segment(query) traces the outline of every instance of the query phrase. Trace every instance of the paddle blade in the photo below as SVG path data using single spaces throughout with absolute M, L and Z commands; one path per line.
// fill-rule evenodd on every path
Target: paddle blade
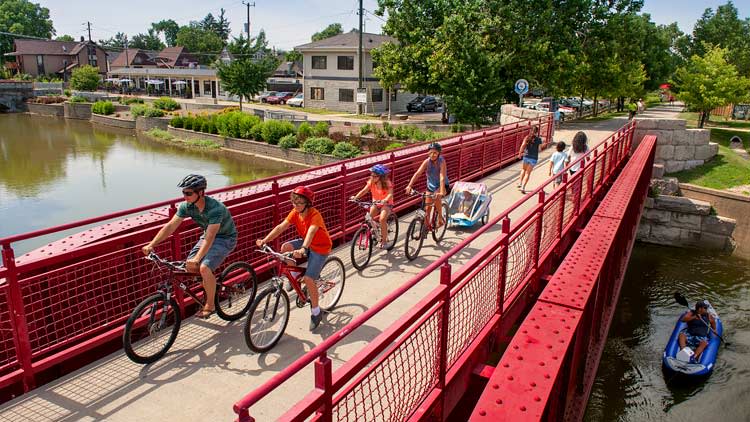
M 678 292 L 675 292 L 674 294 L 674 298 L 676 302 L 684 306 L 689 307 L 687 299 Z

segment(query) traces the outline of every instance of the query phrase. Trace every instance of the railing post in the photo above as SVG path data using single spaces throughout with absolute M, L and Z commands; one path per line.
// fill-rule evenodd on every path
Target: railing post
M 271 229 L 277 226 L 280 222 L 280 205 L 279 194 L 280 190 L 279 185 L 277 179 L 273 179 L 271 186 L 272 194 L 273 198 L 272 217 L 272 225 Z M 279 251 L 279 238 L 273 240 L 273 248 Z
M 322 396 L 323 404 L 318 410 L 318 414 L 320 417 L 316 420 L 323 422 L 332 422 L 332 402 L 333 392 L 331 391 L 332 381 L 332 361 L 328 358 L 327 354 L 322 354 L 314 365 L 315 369 L 315 388 L 321 390 L 322 390 Z
M 341 225 L 342 241 L 346 241 L 346 231 L 347 223 L 346 219 L 347 201 L 347 177 L 346 164 L 341 164 L 340 178 L 341 194 L 340 198 L 341 202 L 340 215 Z
M 480 177 L 484 177 L 485 162 L 485 158 L 486 138 L 486 131 L 483 131 L 480 146 L 481 144 L 480 151 L 481 162 L 480 173 Z
M 511 220 L 507 217 L 501 221 L 501 232 L 500 251 L 501 261 L 499 278 L 498 279 L 497 302 L 496 306 L 498 314 L 502 315 L 504 310 L 504 298 L 506 286 L 507 274 L 507 267 L 508 251 L 510 231 L 510 226 Z
M 544 190 L 541 190 L 538 194 L 538 205 L 536 229 L 535 237 L 534 262 L 534 268 L 537 269 L 539 268 L 539 261 L 541 253 L 541 242 L 543 226 L 543 222 L 545 198 L 546 195 Z
M 181 224 L 173 234 L 170 239 L 172 252 L 172 259 L 178 260 L 181 259 L 181 242 L 182 238 L 181 233 Z M 175 297 L 182 315 L 186 315 L 185 295 L 183 289 L 174 289 Z M 170 220 L 175 215 L 177 211 L 175 203 L 171 203 L 169 207 L 168 213 Z
M 594 188 L 596 176 L 598 157 L 598 150 L 594 150 L 593 153 L 593 158 L 591 162 L 593 166 L 593 170 L 591 175 L 591 179 L 589 183 L 589 198 L 593 198 L 594 192 Z
M 565 216 L 564 209 L 565 211 L 566 200 L 568 192 L 568 172 L 564 171 L 562 175 L 562 197 L 559 215 L 559 223 L 558 228 L 557 239 L 562 239 L 562 232 L 565 224 L 564 220 Z
M 463 157 L 464 153 L 463 148 L 464 150 L 463 143 L 463 136 L 459 136 L 459 155 L 458 160 L 459 164 L 458 171 L 458 180 L 462 179 Z
M 440 395 L 438 403 L 439 415 L 439 420 L 445 420 L 447 415 L 445 413 L 445 390 L 446 384 L 447 362 L 448 334 L 449 326 L 450 302 L 451 272 L 451 265 L 446 261 L 441 267 L 440 276 L 440 284 L 443 289 L 442 293 L 440 340 L 439 359 L 438 382 L 437 388 L 439 389 Z
M 23 382 L 24 392 L 27 392 L 35 388 L 35 378 L 32 366 L 32 351 L 21 290 L 18 280 L 18 273 L 16 269 L 14 252 L 9 243 L 2 244 L 3 252 L 3 263 L 7 270 L 6 281 L 8 285 L 9 296 L 8 304 L 13 333 L 14 346 L 16 350 L 17 359 L 20 364 L 23 371 Z

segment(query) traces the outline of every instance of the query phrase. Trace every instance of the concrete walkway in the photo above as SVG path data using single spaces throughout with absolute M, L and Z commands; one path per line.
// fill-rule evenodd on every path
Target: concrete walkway
M 208 320 L 190 318 L 184 321 L 177 340 L 167 355 L 152 365 L 144 366 L 132 363 L 121 350 L 0 406 L 0 421 L 96 421 L 129 422 L 149 419 L 160 420 L 232 421 L 236 418 L 231 406 L 241 397 L 256 388 L 324 339 L 331 335 L 465 238 L 467 230 L 449 229 L 441 246 L 436 246 L 429 236 L 418 258 L 409 264 L 403 253 L 403 236 L 411 216 L 402 214 L 398 246 L 388 254 L 378 253 L 365 270 L 359 273 L 351 267 L 348 243 L 334 251 L 346 264 L 347 278 L 344 293 L 337 309 L 328 314 L 316 333 L 308 332 L 309 308 L 293 309 L 285 335 L 272 352 L 262 355 L 252 354 L 245 344 L 242 331 L 244 319 L 230 324 L 214 316 Z M 423 281 L 346 338 L 330 351 L 334 371 L 436 286 L 438 280 L 434 276 Z M 251 409 L 251 414 L 260 421 L 269 421 L 279 416 L 313 388 L 312 365 Z M 520 164 L 516 163 L 484 179 L 493 196 L 491 216 L 497 215 L 523 196 L 515 187 Z M 568 123 L 553 138 L 569 143 L 578 129 L 587 132 L 590 148 L 595 146 L 626 123 L 625 117 L 605 121 Z M 500 232 L 497 226 L 489 230 L 451 259 L 453 269 L 460 267 Z M 555 148 L 549 148 L 541 153 L 539 165 L 532 175 L 528 188 L 536 187 L 547 178 L 548 159 Z M 675 118 L 679 108 L 666 106 L 649 110 L 641 118 Z

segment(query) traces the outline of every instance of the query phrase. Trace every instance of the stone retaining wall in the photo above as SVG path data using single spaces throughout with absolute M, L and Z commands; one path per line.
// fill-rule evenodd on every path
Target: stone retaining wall
M 147 131 L 151 129 L 156 128 L 167 131 L 170 119 L 168 118 L 154 118 L 150 117 L 138 116 L 136 119 L 136 123 L 135 128 L 139 131 Z
M 683 197 L 659 195 L 655 198 L 647 198 L 644 210 L 637 233 L 637 240 L 644 242 L 670 246 L 694 248 L 732 253 L 735 247 L 735 242 L 732 237 L 736 224 L 734 219 L 713 215 L 710 203 Z
M 0 111 L 9 111 L 11 112 L 26 111 L 27 107 L 26 101 L 34 96 L 32 82 L 8 80 L 0 80 Z
M 531 119 L 546 118 L 551 114 L 547 112 L 518 107 L 512 104 L 506 104 L 501 107 L 500 121 L 500 125 L 503 125 Z
M 332 156 L 308 153 L 297 149 L 284 149 L 278 146 L 252 140 L 224 137 L 222 136 L 196 132 L 169 126 L 168 132 L 178 138 L 194 140 L 207 139 L 213 140 L 223 145 L 227 148 L 266 157 L 289 161 L 309 166 L 314 166 L 333 163 L 341 160 Z
M 136 129 L 136 121 L 127 119 L 122 119 L 115 117 L 96 114 L 92 114 L 90 121 L 93 123 L 107 126 L 120 128 L 127 129 Z
M 47 104 L 31 103 L 27 103 L 28 111 L 31 113 L 40 115 L 45 116 L 60 117 L 64 117 L 64 106 L 62 103 L 58 104 Z
M 64 116 L 65 118 L 85 120 L 90 120 L 92 115 L 91 109 L 92 105 L 91 103 L 76 103 L 64 102 Z
M 710 131 L 706 129 L 686 129 L 686 120 L 670 119 L 648 119 L 636 118 L 637 125 L 634 134 L 633 150 L 635 149 L 643 138 L 648 135 L 657 135 L 657 142 L 655 164 L 660 164 L 664 166 L 665 173 L 672 173 L 697 167 L 703 164 L 718 153 L 718 144 L 710 142 Z

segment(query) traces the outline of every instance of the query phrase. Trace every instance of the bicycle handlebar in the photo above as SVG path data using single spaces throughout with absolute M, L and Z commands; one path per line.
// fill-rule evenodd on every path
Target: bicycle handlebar
M 186 265 L 185 261 L 170 261 L 166 259 L 162 258 L 152 251 L 145 258 L 155 263 L 160 264 L 169 268 L 174 271 L 186 272 Z
M 293 252 L 285 252 L 283 253 L 275 251 L 268 245 L 264 244 L 261 248 L 256 250 L 256 251 L 264 254 L 269 255 L 282 262 L 287 263 L 292 263 L 292 265 L 297 264 L 293 256 Z
M 363 201 L 356 199 L 350 198 L 349 201 L 354 203 L 362 207 L 363 208 L 369 208 L 374 205 L 380 205 L 384 204 L 384 201 Z
M 436 193 L 426 192 L 423 193 L 411 188 L 410 195 L 415 196 L 430 197 L 434 197 Z

